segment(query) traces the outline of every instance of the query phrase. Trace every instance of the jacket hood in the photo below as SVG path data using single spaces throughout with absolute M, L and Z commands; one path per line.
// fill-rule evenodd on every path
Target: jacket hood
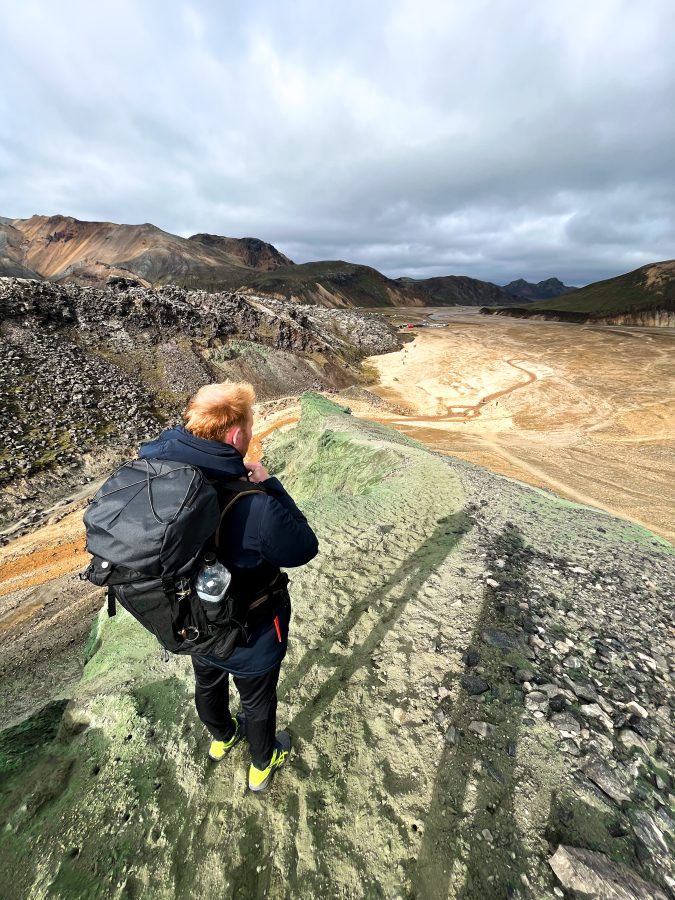
M 222 442 L 204 439 L 196 436 L 187 431 L 184 426 L 179 425 L 164 431 L 156 438 L 141 445 L 139 452 L 139 458 L 155 458 L 178 461 L 197 466 L 207 477 L 218 478 L 226 477 L 237 478 L 243 476 L 248 477 L 241 453 L 233 446 Z

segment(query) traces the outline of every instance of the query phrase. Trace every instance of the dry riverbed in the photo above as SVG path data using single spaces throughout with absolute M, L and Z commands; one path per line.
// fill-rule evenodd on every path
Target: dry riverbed
M 398 310 L 390 314 L 397 321 L 431 321 L 448 325 L 442 329 L 413 329 L 414 340 L 398 352 L 371 357 L 367 362 L 379 382 L 369 389 L 393 405 L 395 411 L 377 412 L 375 417 L 418 439 L 432 449 L 447 452 L 534 485 L 546 487 L 563 497 L 599 508 L 641 524 L 672 541 L 675 537 L 675 481 L 672 475 L 675 458 L 675 329 L 587 326 L 486 317 L 471 309 L 426 311 Z M 353 403 L 357 414 L 373 417 L 368 404 Z

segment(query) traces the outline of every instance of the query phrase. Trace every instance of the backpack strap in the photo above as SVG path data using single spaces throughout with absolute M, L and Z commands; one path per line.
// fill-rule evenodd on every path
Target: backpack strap
M 218 549 L 220 545 L 220 532 L 225 516 L 236 502 L 243 497 L 255 494 L 262 494 L 267 495 L 268 492 L 263 488 L 253 486 L 248 482 L 233 481 L 221 485 L 224 489 L 234 494 L 225 506 L 221 513 L 219 523 L 215 533 L 215 545 Z
M 249 611 L 253 610 L 259 607 L 273 596 L 286 588 L 289 582 L 289 576 L 284 572 L 279 571 L 274 577 L 272 581 L 268 587 L 264 589 L 265 593 L 255 599 L 249 606 Z
M 112 617 L 116 615 L 116 599 L 113 587 L 110 585 L 108 585 L 107 590 L 107 606 L 108 618 Z

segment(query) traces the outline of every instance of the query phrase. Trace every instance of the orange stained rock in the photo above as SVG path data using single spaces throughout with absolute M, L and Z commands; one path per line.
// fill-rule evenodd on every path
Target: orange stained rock
M 65 574 L 85 567 L 90 559 L 84 547 L 84 537 L 77 540 L 47 547 L 17 556 L 0 566 L 0 596 L 27 588 L 43 584 Z
M 300 417 L 299 412 L 279 419 L 268 427 L 255 434 L 252 439 L 246 457 L 247 461 L 259 461 L 262 456 L 262 441 L 279 428 L 297 423 Z

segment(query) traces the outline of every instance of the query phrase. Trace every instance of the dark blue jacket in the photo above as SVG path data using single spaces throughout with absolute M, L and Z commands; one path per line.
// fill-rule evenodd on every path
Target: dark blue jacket
M 318 541 L 305 517 L 277 478 L 272 477 L 262 483 L 267 494 L 255 494 L 238 499 L 227 515 L 226 540 L 220 555 L 224 563 L 234 570 L 245 570 L 251 573 L 252 583 L 256 578 L 256 573 L 268 573 L 272 568 L 301 566 L 318 554 Z M 142 445 L 139 452 L 140 458 L 156 458 L 184 462 L 199 468 L 206 477 L 225 481 L 248 476 L 241 454 L 231 445 L 194 436 L 181 425 L 160 433 L 159 437 Z M 290 615 L 290 601 L 279 607 L 280 642 L 274 622 L 267 621 L 255 629 L 246 645 L 237 648 L 225 661 L 202 656 L 205 661 L 220 666 L 235 675 L 245 677 L 263 674 L 278 665 L 285 656 Z

